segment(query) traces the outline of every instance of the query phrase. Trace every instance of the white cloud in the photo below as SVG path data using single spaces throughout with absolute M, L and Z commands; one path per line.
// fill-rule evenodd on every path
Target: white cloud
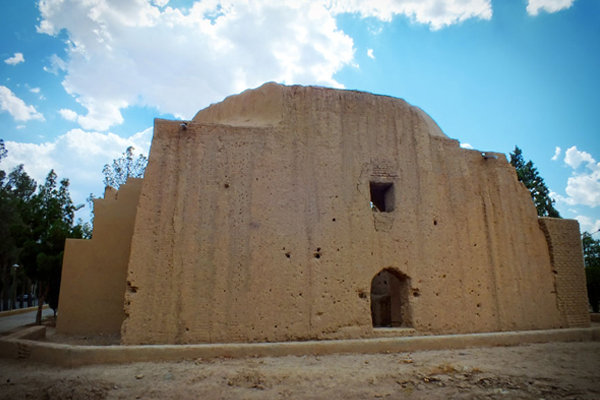
M 579 222 L 580 226 L 580 230 L 582 233 L 585 232 L 591 233 L 600 230 L 600 219 L 595 219 L 595 220 L 589 217 L 581 215 L 578 215 L 574 218 Z
M 572 205 L 576 204 L 587 205 L 585 206 L 595 207 L 600 205 L 600 175 L 599 170 L 593 173 L 579 175 L 568 178 L 567 185 L 565 192 L 568 194 L 567 203 Z
M 535 16 L 542 10 L 551 13 L 559 11 L 565 9 L 570 8 L 574 1 L 575 0 L 528 0 L 527 10 L 528 14 Z
M 595 162 L 593 157 L 588 153 L 584 151 L 579 151 L 575 145 L 566 150 L 565 155 L 565 160 L 564 158 L 565 163 L 571 167 L 571 168 L 576 169 L 583 163 L 592 164 L 592 169 Z
M 551 160 L 556 161 L 559 157 L 561 153 L 561 148 L 558 146 L 555 147 L 555 152 L 551 159 Z
M 78 117 L 78 115 L 75 111 L 68 109 L 61 109 L 60 108 L 59 113 L 63 119 L 70 121 L 76 121 Z
M 11 65 L 16 65 L 25 61 L 23 54 L 19 52 L 16 53 L 15 52 L 13 57 L 10 57 L 4 60 L 5 63 Z
M 290 3 L 215 1 L 195 3 L 186 15 L 178 10 L 167 7 L 162 11 L 143 0 L 90 2 L 49 0 L 39 3 L 42 19 L 38 28 L 40 32 L 55 35 L 63 29 L 69 31 L 69 44 L 63 86 L 88 112 L 77 120 L 86 129 L 104 130 L 122 121 L 121 110 L 133 104 L 155 106 L 161 111 L 189 119 L 200 109 L 231 94 L 272 80 L 287 83 L 309 83 L 340 87 L 332 75 L 353 60 L 353 40 L 337 28 L 334 17 L 320 4 Z
M 21 121 L 25 122 L 31 120 L 39 120 L 43 121 L 44 119 L 43 115 L 36 110 L 34 106 L 26 104 L 23 100 L 18 97 L 8 88 L 0 85 L 0 110 L 9 112 L 16 121 Z
M 40 93 L 40 88 L 38 87 L 32 87 L 34 88 L 30 88 L 29 91 L 36 94 Z
M 55 54 L 52 54 L 50 57 L 49 62 L 50 60 L 50 65 L 48 66 L 44 66 L 43 69 L 45 71 L 53 74 L 56 75 L 61 71 L 65 71 L 67 68 L 67 64 L 65 61 Z
M 490 0 L 381 0 L 372 2 L 327 0 L 274 2 L 266 0 L 245 1 L 223 0 L 197 1 L 185 13 L 171 7 L 158 8 L 167 4 L 165 0 L 129 0 L 78 1 L 74 0 L 46 0 L 39 3 L 41 18 L 37 31 L 55 36 L 64 29 L 69 36 L 66 60 L 54 56 L 46 70 L 55 73 L 65 70 L 63 86 L 88 112 L 77 117 L 83 129 L 105 130 L 122 121 L 121 110 L 131 105 L 154 106 L 162 112 L 190 119 L 198 110 L 231 94 L 271 81 L 293 84 L 315 84 L 340 87 L 333 75 L 344 67 L 355 65 L 353 40 L 337 27 L 336 14 L 354 13 L 388 22 L 395 15 L 402 14 L 436 29 L 471 18 L 489 19 L 492 13 Z
M 38 144 L 32 143 L 20 143 L 12 141 L 5 142 L 8 155 L 2 162 L 2 168 L 7 171 L 20 164 L 24 164 L 25 171 L 39 183 L 43 183 L 50 169 L 54 169 L 60 178 L 69 178 L 71 183 L 70 191 L 75 204 L 84 203 L 90 192 L 100 196 L 103 192 L 103 176 L 101 172 L 104 165 L 111 162 L 122 154 L 128 146 L 134 146 L 137 152 L 147 155 L 149 150 L 152 133 L 152 127 L 125 138 L 112 133 L 100 133 L 73 129 L 51 141 Z
M 566 196 L 557 195 L 556 199 L 570 205 L 583 205 L 591 207 L 595 207 L 600 206 L 600 164 L 587 152 L 578 150 L 575 145 L 566 150 L 564 160 L 567 165 L 573 169 L 572 176 L 568 178 L 565 190 Z
M 165 7 L 169 2 L 169 0 L 155 0 L 151 1 L 157 6 L 161 7 Z
M 462 148 L 469 149 L 474 149 L 474 148 L 471 144 L 467 143 L 460 143 L 460 147 Z
M 373 49 L 368 49 L 367 52 L 367 56 L 372 59 L 375 59 L 375 57 L 373 53 Z
M 333 13 L 357 13 L 363 17 L 371 17 L 390 22 L 395 15 L 406 15 L 416 22 L 429 25 L 431 29 L 435 30 L 473 18 L 478 18 L 488 20 L 492 18 L 492 8 L 490 0 L 424 0 L 420 1 L 410 0 L 374 0 L 370 1 L 356 0 L 329 0 L 329 4 Z

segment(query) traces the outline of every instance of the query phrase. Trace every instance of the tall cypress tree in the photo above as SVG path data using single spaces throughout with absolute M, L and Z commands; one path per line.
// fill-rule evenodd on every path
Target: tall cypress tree
M 530 192 L 534 204 L 537 210 L 538 216 L 543 216 L 560 218 L 560 214 L 554 207 L 555 202 L 549 195 L 550 192 L 543 179 L 538 172 L 532 161 L 525 162 L 522 151 L 519 147 L 515 146 L 514 151 L 510 155 L 510 163 L 515 167 L 518 179 L 522 182 Z

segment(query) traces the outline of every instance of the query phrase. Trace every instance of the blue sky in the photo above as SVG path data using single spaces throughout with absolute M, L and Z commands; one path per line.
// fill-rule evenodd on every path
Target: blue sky
M 427 111 L 447 135 L 460 141 L 464 147 L 508 153 L 518 144 L 527 159 L 532 159 L 552 191 L 562 216 L 579 220 L 583 230 L 600 230 L 600 133 L 598 127 L 600 80 L 600 2 L 596 0 L 378 0 L 251 1 L 215 0 L 92 0 L 84 2 L 74 0 L 0 1 L 0 137 L 5 140 L 9 154 L 0 167 L 6 170 L 20 163 L 40 183 L 51 167 L 70 180 L 72 197 L 81 204 L 90 193 L 103 193 L 101 168 L 131 145 L 146 155 L 151 141 L 153 118 L 191 118 L 195 112 L 228 96 L 271 80 L 289 84 L 313 84 L 360 90 L 403 98 Z

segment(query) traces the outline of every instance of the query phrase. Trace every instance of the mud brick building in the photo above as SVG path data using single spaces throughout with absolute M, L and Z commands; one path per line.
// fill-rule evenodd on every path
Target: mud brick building
M 65 333 L 120 333 L 123 344 L 241 342 L 370 337 L 385 327 L 404 328 L 430 334 L 559 328 L 589 325 L 578 222 L 537 217 L 530 195 L 502 154 L 463 149 L 456 140 L 448 138 L 426 113 L 400 99 L 359 92 L 268 83 L 201 110 L 191 121 L 156 120 L 149 162 L 143 181 L 131 181 L 105 199 L 96 201 L 94 236 L 90 241 L 68 240 L 64 262 L 57 331 Z M 105 327 L 87 321 L 106 301 L 112 303 Z

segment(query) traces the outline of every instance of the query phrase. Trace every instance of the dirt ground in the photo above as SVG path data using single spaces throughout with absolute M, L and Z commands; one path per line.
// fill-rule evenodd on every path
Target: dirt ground
M 556 343 L 503 347 L 370 355 L 344 355 L 230 359 L 222 358 L 179 362 L 139 363 L 124 365 L 98 365 L 68 369 L 16 360 L 0 359 L 0 399 L 7 399 L 300 399 L 525 399 L 600 399 L 600 342 Z

